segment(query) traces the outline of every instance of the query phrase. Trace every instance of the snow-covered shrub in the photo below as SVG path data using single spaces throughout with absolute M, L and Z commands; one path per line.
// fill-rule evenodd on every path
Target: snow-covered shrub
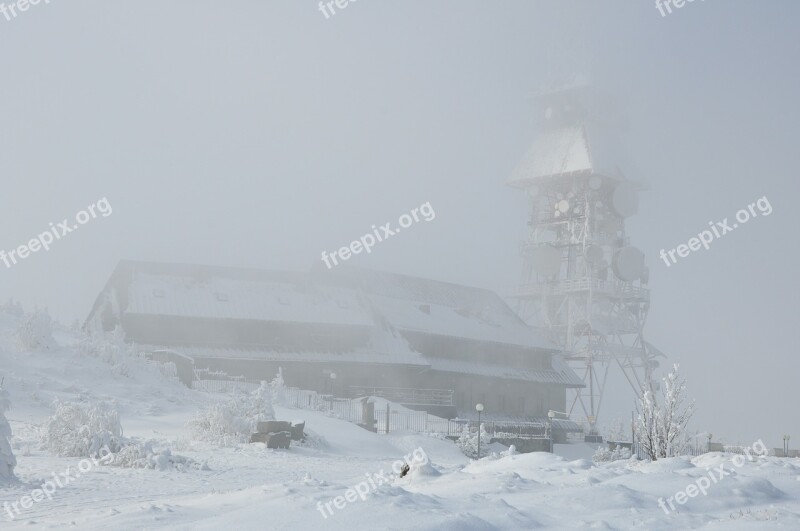
M 663 379 L 662 394 L 662 402 L 660 406 L 651 386 L 646 386 L 643 390 L 638 406 L 639 414 L 636 426 L 636 440 L 649 459 L 653 460 L 680 455 L 684 452 L 688 444 L 687 439 L 686 427 L 694 411 L 694 402 L 684 405 L 686 398 L 686 382 L 678 377 L 679 365 L 674 365 L 672 371 Z
M 47 420 L 41 430 L 40 441 L 41 447 L 61 457 L 102 457 L 101 452 L 104 448 L 113 453 L 118 453 L 124 444 L 122 429 L 118 413 L 112 404 L 101 402 L 74 403 L 55 401 L 54 406 L 55 411 Z
M 503 457 L 506 457 L 516 455 L 520 452 L 517 451 L 516 446 L 512 444 L 512 445 L 509 446 L 508 450 L 502 452 L 499 454 Z
M 606 441 L 617 442 L 630 441 L 631 437 L 631 431 L 630 424 L 619 418 L 615 418 L 607 428 L 604 434 L 604 440 Z
M 616 446 L 614 450 L 610 450 L 605 446 L 599 446 L 592 458 L 593 462 L 597 463 L 602 462 L 608 462 L 620 460 L 625 460 L 631 458 L 631 453 L 630 449 L 620 446 Z
M 0 305 L 0 313 L 2 313 L 16 317 L 24 317 L 24 311 L 22 305 L 18 302 L 14 301 L 13 299 L 9 299 L 9 301 L 2 305 Z
M 233 400 L 215 402 L 205 409 L 196 413 L 188 423 L 192 435 L 196 440 L 208 442 L 221 446 L 231 446 L 245 442 L 247 436 L 250 432 L 250 422 L 241 413 Z
M 14 470 L 16 463 L 9 440 L 12 434 L 10 426 L 4 414 L 11 408 L 8 392 L 0 386 L 0 484 L 9 482 L 15 480 Z
M 282 372 L 282 368 L 279 366 L 278 372 L 274 379 L 271 381 L 270 386 L 272 393 L 272 400 L 273 404 L 282 406 L 286 404 L 286 395 L 287 391 Z
M 119 452 L 114 454 L 108 463 L 112 466 L 117 466 L 125 468 L 138 468 L 165 471 L 175 470 L 183 472 L 189 470 L 209 470 L 205 463 L 201 463 L 180 455 L 173 455 L 170 449 L 154 450 L 152 441 L 145 442 L 131 442 L 125 445 Z
M 134 347 L 124 342 L 124 333 L 118 326 L 113 332 L 107 333 L 90 333 L 85 335 L 78 343 L 78 351 L 84 355 L 96 358 L 112 366 L 112 373 L 119 376 L 129 377 L 131 372 L 128 365 L 131 359 L 136 356 Z
M 26 315 L 15 333 L 18 345 L 21 350 L 28 351 L 39 351 L 48 350 L 57 346 L 52 336 L 53 328 L 53 323 L 47 309 L 37 309 L 30 314 Z
M 456 442 L 456 444 L 461 451 L 467 456 L 471 458 L 478 458 L 478 444 L 479 440 L 477 431 L 473 433 L 466 424 L 461 435 Z M 485 425 L 481 422 L 480 429 L 480 438 L 481 452 L 482 456 L 487 455 L 488 444 L 490 440 L 490 436 L 485 430 Z
M 222 446 L 229 446 L 248 441 L 250 434 L 255 432 L 257 423 L 261 421 L 274 420 L 275 416 L 272 404 L 272 387 L 266 382 L 261 382 L 260 388 L 251 393 L 245 393 L 236 389 L 230 396 L 211 405 L 205 409 L 195 414 L 188 424 L 193 436 L 197 440 L 208 442 Z
M 273 388 L 267 382 L 262 381 L 259 388 L 249 396 L 240 393 L 238 396 L 241 402 L 245 407 L 245 416 L 250 420 L 252 431 L 255 431 L 256 423 L 260 421 L 275 420 L 275 415 L 273 405 Z

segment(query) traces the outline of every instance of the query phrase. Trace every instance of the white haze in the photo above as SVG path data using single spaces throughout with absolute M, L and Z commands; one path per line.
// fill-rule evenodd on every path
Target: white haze
M 51 247 L 0 273 L 0 296 L 47 307 L 63 323 L 84 318 L 117 262 L 122 258 L 279 269 L 318 267 L 321 251 L 337 248 L 429 200 L 438 217 L 351 260 L 351 264 L 490 288 L 510 296 L 520 275 L 519 242 L 526 233 L 527 207 L 522 193 L 503 184 L 536 133 L 528 96 L 560 71 L 579 70 L 620 99 L 629 119 L 628 149 L 651 186 L 627 227 L 634 244 L 645 250 L 651 271 L 652 305 L 645 335 L 681 367 L 699 407 L 692 426 L 744 445 L 761 438 L 772 448 L 800 425 L 794 392 L 800 366 L 796 345 L 798 226 L 793 200 L 798 199 L 799 47 L 796 26 L 800 6 L 795 2 L 696 1 L 662 19 L 651 2 L 478 1 L 396 2 L 361 0 L 326 21 L 313 1 L 159 2 L 55 1 L 32 8 L 10 23 L 0 19 L 0 147 L 5 193 L 0 194 L 0 249 L 12 249 L 105 196 L 113 207 L 112 216 L 95 220 Z M 658 260 L 659 249 L 673 247 L 765 195 L 775 210 L 669 268 Z M 618 378 L 604 405 L 604 420 L 629 417 L 633 399 L 627 384 Z

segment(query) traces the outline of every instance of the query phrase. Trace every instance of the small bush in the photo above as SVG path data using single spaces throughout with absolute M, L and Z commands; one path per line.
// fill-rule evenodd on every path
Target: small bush
M 41 432 L 40 443 L 41 447 L 61 457 L 100 457 L 104 448 L 113 453 L 119 452 L 124 443 L 119 415 L 113 405 L 101 402 L 89 402 L 85 403 L 63 402 L 57 400 L 54 404 L 55 411 L 44 424 Z
M 478 445 L 479 441 L 477 432 L 471 432 L 468 426 L 465 426 L 460 437 L 456 442 L 456 444 L 465 455 L 473 459 L 478 458 Z M 481 453 L 484 457 L 487 453 L 488 444 L 490 440 L 490 436 L 485 430 L 483 422 L 480 426 L 481 433 L 480 438 L 480 442 L 482 449 Z
M 614 450 L 610 450 L 606 447 L 600 445 L 592 458 L 593 462 L 597 463 L 602 462 L 608 462 L 620 460 L 625 460 L 631 458 L 631 453 L 630 449 L 620 446 L 616 446 Z
M 53 322 L 46 309 L 42 310 L 37 310 L 26 316 L 21 324 L 17 329 L 15 333 L 19 349 L 26 351 L 42 351 L 54 348 L 56 345 L 52 335 L 53 327 Z
M 189 421 L 188 425 L 195 439 L 223 446 L 230 446 L 247 442 L 250 435 L 254 432 L 259 421 L 274 420 L 275 416 L 272 404 L 273 391 L 271 385 L 266 382 L 262 382 L 259 388 L 251 393 L 245 393 L 237 390 L 229 397 L 213 404 L 198 413 Z

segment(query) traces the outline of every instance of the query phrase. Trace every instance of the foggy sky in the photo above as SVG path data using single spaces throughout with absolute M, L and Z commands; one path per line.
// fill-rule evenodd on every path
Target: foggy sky
M 794 388 L 800 370 L 796 336 L 798 225 L 792 201 L 798 200 L 798 39 L 795 25 L 800 9 L 793 1 L 694 1 L 664 18 L 650 1 L 357 1 L 327 20 L 312 0 L 213 2 L 204 0 L 115 2 L 50 0 L 0 24 L 0 155 L 5 193 L 0 194 L 0 249 L 11 250 L 105 196 L 114 214 L 97 219 L 9 269 L 0 264 L 0 299 L 17 298 L 28 308 L 45 305 L 62 323 L 83 318 L 120 258 L 278 269 L 318 267 L 322 250 L 334 250 L 429 200 L 438 216 L 350 260 L 350 264 L 485 287 L 511 296 L 520 277 L 519 243 L 526 234 L 527 208 L 523 193 L 503 185 L 536 134 L 529 96 L 560 70 L 578 69 L 619 98 L 629 119 L 628 149 L 644 175 L 628 175 L 652 185 L 627 227 L 633 243 L 645 251 L 651 272 L 652 305 L 645 336 L 681 366 L 699 408 L 691 427 L 746 445 L 760 438 L 773 448 L 785 432 L 800 441 L 800 420 Z M 768 196 L 774 214 L 755 220 L 668 268 L 658 258 L 659 249 L 672 248 L 763 196 Z M 633 398 L 621 379 L 604 403 L 603 420 L 629 418 Z

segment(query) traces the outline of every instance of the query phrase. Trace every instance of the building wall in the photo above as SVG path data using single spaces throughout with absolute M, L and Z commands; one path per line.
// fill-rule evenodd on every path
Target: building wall
M 213 358 L 204 358 L 195 360 L 196 367 L 223 371 L 233 376 L 243 376 L 253 379 L 271 380 L 281 366 L 287 385 L 339 396 L 349 396 L 350 386 L 437 389 L 453 390 L 456 409 L 466 414 L 474 413 L 475 404 L 482 402 L 488 415 L 544 417 L 549 409 L 564 411 L 566 396 L 565 387 L 474 375 L 424 370 L 415 367 L 353 363 L 265 361 L 257 360 L 233 360 Z M 332 372 L 337 378 L 330 378 Z
M 476 375 L 428 371 L 421 382 L 421 387 L 448 389 L 454 390 L 454 401 L 458 410 L 471 415 L 477 403 L 483 403 L 487 414 L 513 416 L 545 416 L 551 408 L 562 412 L 566 398 L 566 392 L 563 386 L 544 384 Z

